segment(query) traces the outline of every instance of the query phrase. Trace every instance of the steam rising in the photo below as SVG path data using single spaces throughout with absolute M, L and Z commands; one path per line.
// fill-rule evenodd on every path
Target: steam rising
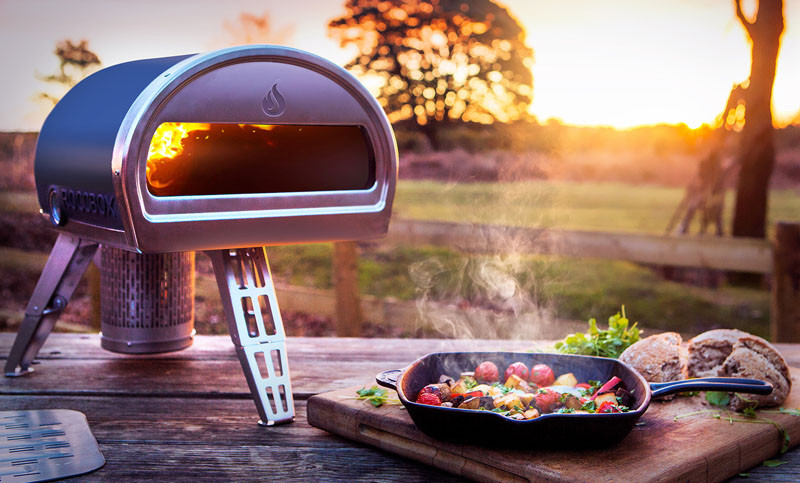
M 543 239 L 523 239 L 518 230 L 503 227 L 525 224 L 542 226 L 547 211 L 543 208 L 537 220 L 521 219 L 520 213 L 527 213 L 530 217 L 532 202 L 544 208 L 550 204 L 529 183 L 506 183 L 487 186 L 495 191 L 492 201 L 484 206 L 467 207 L 464 212 L 473 214 L 477 220 L 466 220 L 474 223 L 475 235 L 481 242 L 480 254 L 473 253 L 454 258 L 435 256 L 410 265 L 409 272 L 417 291 L 417 305 L 420 322 L 448 338 L 477 339 L 528 339 L 551 337 L 555 329 L 553 308 L 542 290 L 549 281 L 546 275 L 546 261 L 523 253 L 535 243 L 544 243 Z M 486 220 L 492 220 L 493 229 L 485 229 Z M 499 206 L 502 211 L 499 215 L 496 211 Z

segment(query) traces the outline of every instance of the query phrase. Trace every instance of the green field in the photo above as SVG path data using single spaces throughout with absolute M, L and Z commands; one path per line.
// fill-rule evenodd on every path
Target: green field
M 360 267 L 360 285 L 363 293 L 409 300 L 424 294 L 436 299 L 492 306 L 505 304 L 476 274 L 487 266 L 512 282 L 527 301 L 551 308 L 556 317 L 583 320 L 593 316 L 603 321 L 625 303 L 630 318 L 649 328 L 695 333 L 714 327 L 736 327 L 763 335 L 768 334 L 769 296 L 768 291 L 724 286 L 717 289 L 700 288 L 666 281 L 650 269 L 626 262 L 567 259 L 551 257 L 478 256 L 463 254 L 441 247 L 391 247 L 378 243 L 363 245 Z M 419 219 L 548 226 L 554 228 L 661 233 L 683 193 L 682 189 L 605 183 L 532 182 L 509 184 L 451 184 L 427 181 L 401 181 L 398 186 L 395 204 L 395 216 Z M 331 244 L 270 247 L 268 251 L 274 273 L 280 278 L 295 284 L 331 288 Z M 770 220 L 800 221 L 800 195 L 790 191 L 774 191 L 771 200 Z M 33 212 L 38 208 L 33 195 L 26 193 L 0 193 L 0 211 Z M 435 268 L 435 284 L 426 292 L 409 272 Z M 732 200 L 729 195 L 727 212 L 729 217 Z M 4 269 L 15 265 L 7 260 Z
M 480 223 L 503 223 L 527 226 L 543 226 L 565 229 L 654 233 L 662 233 L 683 195 L 683 189 L 658 186 L 637 186 L 615 183 L 533 182 L 511 183 L 469 183 L 453 184 L 431 181 L 399 181 L 394 206 L 394 216 L 425 220 L 438 220 Z M 771 192 L 770 225 L 776 221 L 800 221 L 800 193 L 788 190 Z M 25 212 L 35 213 L 39 209 L 34 193 L 0 192 L 0 211 Z M 734 200 L 730 192 L 726 200 L 726 224 L 730 217 Z
M 659 186 L 638 186 L 614 183 L 533 182 L 517 183 L 486 183 L 452 184 L 429 181 L 401 181 L 398 186 L 395 202 L 395 215 L 416 219 L 458 221 L 480 223 L 502 223 L 527 226 L 543 226 L 566 229 L 652 233 L 663 233 L 668 222 L 684 193 L 684 189 Z M 800 193 L 788 190 L 771 192 L 769 219 L 771 224 L 777 221 L 800 221 Z M 728 226 L 734 202 L 733 193 L 727 193 L 725 217 Z

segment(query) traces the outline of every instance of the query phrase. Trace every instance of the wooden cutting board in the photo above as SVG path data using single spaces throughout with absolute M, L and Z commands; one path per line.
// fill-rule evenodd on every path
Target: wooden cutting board
M 358 386 L 316 395 L 309 399 L 307 407 L 309 423 L 318 428 L 478 481 L 645 481 L 722 481 L 778 455 L 782 444 L 780 432 L 773 424 L 732 423 L 724 419 L 715 419 L 708 413 L 674 419 L 678 415 L 711 408 L 702 397 L 681 397 L 669 402 L 653 402 L 631 434 L 617 446 L 600 450 L 566 451 L 495 449 L 436 441 L 418 430 L 402 406 L 390 405 L 374 408 L 366 402 L 352 399 Z M 785 428 L 791 439 L 791 447 L 800 444 L 800 416 L 758 411 L 759 418 L 772 420 Z M 800 405 L 800 382 L 793 375 L 793 391 L 783 407 L 797 409 Z M 374 380 L 366 377 L 363 385 L 374 386 Z M 800 375 L 800 369 L 793 369 L 791 373 Z

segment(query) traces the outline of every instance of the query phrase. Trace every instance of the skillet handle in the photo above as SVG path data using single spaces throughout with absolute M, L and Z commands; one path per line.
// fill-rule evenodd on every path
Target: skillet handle
M 376 381 L 379 385 L 395 390 L 397 389 L 396 384 L 398 378 L 403 371 L 400 369 L 386 371 L 381 373 L 376 376 Z
M 675 393 L 694 391 L 708 391 L 733 392 L 766 395 L 771 393 L 773 389 L 772 385 L 762 380 L 734 378 L 705 378 L 693 379 L 660 383 L 650 383 L 650 387 L 652 391 L 652 397 L 660 397 Z

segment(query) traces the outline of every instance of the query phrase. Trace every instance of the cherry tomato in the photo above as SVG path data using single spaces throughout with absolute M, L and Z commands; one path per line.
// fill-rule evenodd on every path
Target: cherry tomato
M 537 364 L 531 369 L 530 374 L 530 381 L 540 387 L 544 386 L 548 386 L 552 385 L 555 380 L 554 374 L 551 368 L 544 364 Z
M 498 381 L 499 377 L 499 372 L 497 366 L 493 363 L 489 361 L 485 361 L 480 364 L 475 370 L 475 379 L 479 382 L 493 383 Z
M 585 383 L 579 383 L 574 387 L 587 390 L 591 388 L 591 387 L 589 384 Z
M 617 413 L 621 412 L 619 408 L 613 403 L 609 401 L 604 401 L 599 407 L 596 412 L 599 413 Z
M 430 384 L 422 388 L 418 394 L 418 397 L 423 394 L 428 393 L 436 395 L 442 402 L 451 400 L 451 394 L 449 386 L 446 384 Z
M 553 406 L 555 405 L 561 395 L 553 390 L 545 389 L 536 394 L 534 399 L 536 407 L 539 411 L 539 412 L 543 414 L 551 411 Z
M 529 372 L 528 368 L 524 363 L 520 362 L 515 362 L 508 367 L 505 372 L 504 377 L 504 381 L 508 379 L 511 375 L 516 375 L 525 381 L 528 381 L 529 377 Z
M 437 395 L 430 393 L 421 393 L 418 397 L 416 402 L 420 404 L 439 406 L 441 405 L 441 401 Z

